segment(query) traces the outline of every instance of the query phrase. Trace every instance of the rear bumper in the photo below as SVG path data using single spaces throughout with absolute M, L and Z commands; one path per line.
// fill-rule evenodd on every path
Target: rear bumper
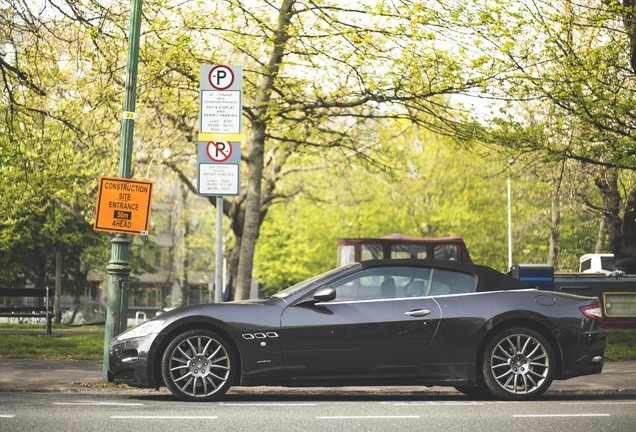
M 562 370 L 560 375 L 555 379 L 566 379 L 581 376 L 601 373 L 604 365 L 604 353 L 607 346 L 607 332 L 603 329 L 599 329 L 593 331 L 585 332 L 580 340 L 575 343 L 564 347 Z

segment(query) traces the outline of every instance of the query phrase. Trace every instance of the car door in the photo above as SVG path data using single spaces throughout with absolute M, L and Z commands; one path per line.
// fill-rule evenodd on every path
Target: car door
M 333 300 L 315 303 L 301 302 L 286 308 L 282 314 L 280 332 L 284 365 L 287 374 L 298 378 L 327 377 L 337 378 L 343 376 L 350 378 L 369 376 L 385 378 L 418 375 L 422 373 L 426 352 L 434 337 L 441 318 L 440 308 L 434 300 L 425 296 L 431 273 L 429 268 L 391 266 L 366 268 L 329 284 L 337 293 Z

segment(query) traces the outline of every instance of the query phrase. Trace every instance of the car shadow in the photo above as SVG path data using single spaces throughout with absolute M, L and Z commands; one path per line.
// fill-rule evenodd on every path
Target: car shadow
M 218 401 L 209 403 L 255 403 L 298 402 L 353 402 L 358 401 L 397 402 L 412 403 L 416 402 L 443 403 L 476 403 L 499 402 L 492 399 L 478 398 L 473 398 L 451 390 L 437 391 L 426 390 L 416 391 L 373 389 L 354 390 L 348 389 L 319 388 L 303 389 L 270 387 L 264 388 L 242 388 L 232 389 Z M 634 400 L 636 393 L 632 392 L 601 392 L 571 393 L 562 392 L 556 393 L 548 393 L 539 398 L 536 402 L 544 402 L 608 400 L 614 401 L 627 400 Z M 153 401 L 180 402 L 178 399 L 165 390 L 155 392 L 128 396 L 133 399 Z

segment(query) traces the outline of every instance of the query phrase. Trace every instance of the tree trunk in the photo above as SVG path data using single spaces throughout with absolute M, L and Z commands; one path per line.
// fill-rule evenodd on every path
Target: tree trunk
M 258 93 L 255 100 L 255 111 L 257 116 L 252 123 L 251 137 L 248 147 L 250 152 L 247 158 L 249 171 L 247 193 L 245 204 L 245 213 L 237 275 L 235 299 L 248 299 L 250 294 L 255 249 L 259 234 L 262 219 L 261 208 L 261 189 L 264 166 L 264 151 L 267 125 L 271 120 L 269 114 L 269 107 L 275 79 L 278 75 L 282 59 L 285 53 L 285 46 L 289 38 L 288 29 L 293 14 L 291 9 L 296 0 L 284 0 L 279 11 L 278 24 L 275 34 L 272 51 L 263 80 L 259 87 Z
M 249 174 L 244 224 L 241 243 L 239 253 L 239 259 L 237 273 L 236 289 L 234 299 L 249 299 L 251 283 L 255 249 L 260 230 L 260 218 L 261 188 L 263 169 L 263 150 L 264 144 L 259 144 L 264 141 L 264 124 L 261 128 L 261 133 L 253 129 L 252 150 L 248 158 Z
M 610 169 L 595 179 L 595 183 L 601 193 L 603 205 L 605 225 L 611 249 L 618 258 L 620 256 L 622 239 L 622 224 L 620 215 L 621 205 L 621 199 L 618 184 L 618 173 L 615 169 Z
M 615 247 L 615 255 L 619 258 L 636 258 L 636 187 L 627 196 L 621 224 L 622 232 L 620 239 L 620 244 L 618 248 Z
M 54 323 L 60 323 L 61 319 L 60 314 L 60 305 L 62 286 L 62 254 L 60 249 L 58 245 L 55 251 L 55 282 L 54 305 Z
M 554 266 L 555 270 L 558 266 L 558 260 L 560 249 L 560 225 L 561 219 L 560 196 L 556 192 L 552 199 L 551 206 L 551 218 L 550 233 L 549 252 L 548 263 Z
M 190 239 L 190 216 L 189 207 L 187 199 L 187 190 L 183 189 L 181 193 L 180 201 L 181 207 L 180 211 L 184 222 L 183 229 L 183 243 L 181 251 L 175 251 L 175 256 L 181 253 L 181 283 L 179 283 L 181 291 L 181 306 L 189 305 L 189 296 L 190 292 L 189 281 L 189 268 L 190 264 L 188 255 Z
M 594 253 L 598 254 L 602 253 L 606 251 L 606 240 L 607 236 L 606 223 L 605 217 L 602 217 L 599 224 L 599 229 L 595 246 Z

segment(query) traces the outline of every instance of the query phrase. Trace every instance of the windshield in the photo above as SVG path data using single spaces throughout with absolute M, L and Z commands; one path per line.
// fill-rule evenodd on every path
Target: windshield
M 303 281 L 273 295 L 272 297 L 282 299 L 294 294 L 322 278 L 326 278 L 335 273 L 339 272 L 345 268 L 355 266 L 359 264 L 353 263 L 347 266 L 334 269 L 324 273 L 320 274 L 309 279 Z

